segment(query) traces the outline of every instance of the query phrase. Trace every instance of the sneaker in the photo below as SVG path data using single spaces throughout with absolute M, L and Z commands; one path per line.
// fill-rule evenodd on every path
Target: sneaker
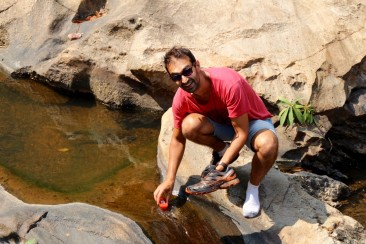
M 214 168 L 209 172 L 207 174 L 199 183 L 186 187 L 186 192 L 189 194 L 196 194 L 194 195 L 210 193 L 219 189 L 226 189 L 232 186 L 237 185 L 240 181 L 237 177 L 235 172 L 232 168 L 228 166 L 226 170 L 223 172 L 218 171 Z
M 222 156 L 218 156 L 220 155 L 216 152 L 214 150 L 212 153 L 212 158 L 209 164 L 205 168 L 202 172 L 201 174 L 201 178 L 204 178 L 211 170 L 216 168 L 217 163 L 221 162 Z M 239 155 L 238 153 L 233 160 L 228 163 L 229 164 L 233 163 L 234 161 L 238 159 Z

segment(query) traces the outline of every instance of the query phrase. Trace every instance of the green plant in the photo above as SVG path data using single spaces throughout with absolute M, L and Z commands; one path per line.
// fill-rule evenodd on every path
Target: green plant
M 315 123 L 314 116 L 314 109 L 311 104 L 308 104 L 304 105 L 299 102 L 299 99 L 290 101 L 284 98 L 279 98 L 278 100 L 280 103 L 284 108 L 280 111 L 279 115 L 280 123 L 281 126 L 284 126 L 285 124 L 290 125 L 297 122 L 303 125 L 305 124 L 308 125 Z

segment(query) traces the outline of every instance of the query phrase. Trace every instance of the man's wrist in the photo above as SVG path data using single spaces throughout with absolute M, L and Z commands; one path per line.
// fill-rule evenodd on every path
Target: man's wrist
M 165 180 L 167 182 L 171 184 L 174 184 L 175 180 L 175 177 L 169 177 L 167 176 Z
M 216 164 L 216 168 L 220 166 L 224 169 L 222 170 L 225 171 L 228 166 L 225 162 L 221 161 L 220 162 Z

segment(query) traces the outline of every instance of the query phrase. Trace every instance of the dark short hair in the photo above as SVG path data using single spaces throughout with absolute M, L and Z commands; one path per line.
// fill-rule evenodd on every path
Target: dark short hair
M 191 63 L 194 64 L 196 61 L 196 59 L 190 50 L 188 49 L 187 48 L 174 46 L 174 47 L 169 50 L 165 55 L 164 58 L 164 62 L 166 70 L 167 70 L 167 67 L 170 62 L 172 58 L 172 57 L 177 58 L 188 57 Z

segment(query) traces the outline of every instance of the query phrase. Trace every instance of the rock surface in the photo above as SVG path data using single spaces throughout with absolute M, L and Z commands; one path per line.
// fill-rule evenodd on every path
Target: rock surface
M 319 124 L 322 129 L 322 137 L 313 144 L 315 140 L 302 141 L 300 146 L 296 140 L 289 154 L 279 155 L 284 158 L 300 160 L 303 166 L 314 167 L 334 178 L 344 178 L 341 173 L 334 169 L 334 165 L 363 164 L 361 159 L 365 154 L 365 116 L 364 97 L 366 93 L 366 6 L 363 0 L 299 1 L 281 1 L 261 2 L 252 0 L 228 3 L 219 1 L 196 2 L 175 0 L 167 2 L 162 0 L 151 1 L 145 0 L 132 1 L 102 0 L 95 1 L 85 0 L 80 1 L 64 0 L 47 1 L 33 0 L 5 0 L 0 2 L 0 65 L 17 76 L 27 76 L 65 90 L 90 93 L 107 105 L 117 108 L 141 108 L 153 110 L 165 110 L 170 107 L 175 85 L 169 79 L 162 64 L 163 54 L 174 45 L 183 45 L 191 48 L 203 66 L 229 66 L 244 75 L 275 115 L 280 109 L 276 103 L 279 97 L 285 97 L 290 100 L 300 98 L 303 104 L 310 102 L 321 116 Z M 357 139 L 349 143 L 340 142 L 337 138 L 349 137 L 350 126 L 360 127 Z M 80 39 L 68 40 L 68 34 L 81 33 Z M 331 145 L 325 136 L 334 141 L 335 153 L 329 153 Z M 356 123 L 346 123 L 349 119 Z
M 351 194 L 350 188 L 345 184 L 341 182 L 335 180 L 327 176 L 320 176 L 312 173 L 306 172 L 299 172 L 288 176 L 299 182 L 302 187 L 311 195 L 316 198 L 321 200 L 334 207 L 338 207 L 340 205 L 339 200 L 345 199 L 347 197 Z
M 335 178 L 346 179 L 343 174 L 334 168 L 335 164 L 348 165 L 352 163 L 364 164 L 366 137 L 364 100 L 366 92 L 366 6 L 364 0 L 296 1 L 237 1 L 230 3 L 223 1 L 168 1 L 130 0 L 122 1 L 112 0 L 82 1 L 64 0 L 45 1 L 37 0 L 1 0 L 0 5 L 0 66 L 16 76 L 31 78 L 68 91 L 91 93 L 101 102 L 116 108 L 141 108 L 160 111 L 169 108 L 176 86 L 169 79 L 162 65 L 163 54 L 174 45 L 183 45 L 191 48 L 203 66 L 227 66 L 236 70 L 246 77 L 274 114 L 278 113 L 277 99 L 282 96 L 291 99 L 301 98 L 303 103 L 311 102 L 320 116 L 320 128 L 295 128 L 288 130 L 280 129 L 282 158 L 298 161 L 302 166 L 313 167 Z M 247 233 L 262 231 L 280 236 L 282 240 L 291 241 L 283 233 L 296 230 L 305 232 L 319 230 L 326 222 L 322 216 L 328 215 L 325 210 L 314 217 L 304 217 L 300 212 L 280 219 L 273 210 L 275 222 L 266 229 L 259 223 L 265 214 L 252 223 L 261 226 Z M 289 199 L 288 192 L 296 192 L 299 187 L 282 175 L 270 172 L 278 184 L 285 184 L 288 189 L 272 198 L 276 202 L 280 196 Z M 336 217 L 338 227 L 331 233 L 348 233 L 348 222 L 342 217 Z M 275 206 L 285 213 L 287 209 L 264 201 L 265 209 Z M 68 35 L 72 33 L 83 33 L 79 39 L 69 40 Z M 307 201 L 312 200 L 304 200 L 305 208 L 311 208 Z M 262 192 L 270 192 L 264 183 Z M 357 132 L 350 128 L 357 127 Z
M 169 80 L 161 63 L 164 52 L 172 46 L 178 44 L 190 47 L 204 66 L 228 66 L 237 70 L 247 78 L 256 90 L 270 103 L 275 104 L 279 96 L 290 98 L 302 98 L 305 103 L 311 100 L 317 111 L 322 112 L 343 106 L 351 91 L 361 84 L 346 82 L 343 76 L 366 56 L 365 24 L 366 20 L 366 6 L 362 0 L 343 1 L 337 0 L 323 2 L 311 1 L 305 4 L 298 1 L 263 3 L 256 1 L 230 3 L 214 1 L 204 2 L 178 1 L 123 1 L 82 1 L 61 0 L 44 2 L 37 0 L 7 0 L 0 3 L 1 64 L 12 70 L 28 66 L 41 78 L 52 84 L 66 89 L 90 92 L 103 102 L 117 106 L 130 105 L 152 108 L 164 107 L 170 103 L 159 104 L 159 91 L 174 90 L 174 86 Z M 101 17 L 78 24 L 71 22 L 76 19 L 92 15 L 99 9 L 104 13 Z M 69 41 L 66 35 L 76 32 L 83 33 L 82 38 L 76 41 Z M 345 91 L 345 81 L 348 86 Z
M 221 210 L 231 218 L 241 232 L 244 243 L 262 243 L 267 241 L 271 243 L 365 243 L 366 237 L 366 231 L 358 222 L 347 216 L 342 215 L 338 210 L 323 202 L 309 195 L 293 177 L 289 177 L 275 169 L 271 169 L 260 186 L 261 213 L 257 218 L 247 219 L 242 216 L 242 206 L 244 202 L 246 185 L 249 179 L 251 152 L 244 147 L 239 158 L 233 165 L 240 180 L 240 184 L 227 190 L 221 190 L 205 195 L 210 200 L 220 205 Z M 191 184 L 199 181 L 199 175 L 210 159 L 211 153 L 208 148 L 187 141 L 186 150 L 178 174 L 175 186 L 176 191 L 186 184 Z M 169 109 L 163 116 L 158 148 L 158 164 L 164 177 L 166 173 L 168 156 L 168 148 L 172 131 L 172 113 Z
M 139 226 L 134 222 L 128 218 L 116 213 L 89 205 L 80 203 L 76 203 L 50 206 L 44 205 L 26 204 L 8 193 L 0 185 L 0 243 L 23 243 L 27 241 L 34 241 L 31 243 L 152 243 L 144 234 Z

